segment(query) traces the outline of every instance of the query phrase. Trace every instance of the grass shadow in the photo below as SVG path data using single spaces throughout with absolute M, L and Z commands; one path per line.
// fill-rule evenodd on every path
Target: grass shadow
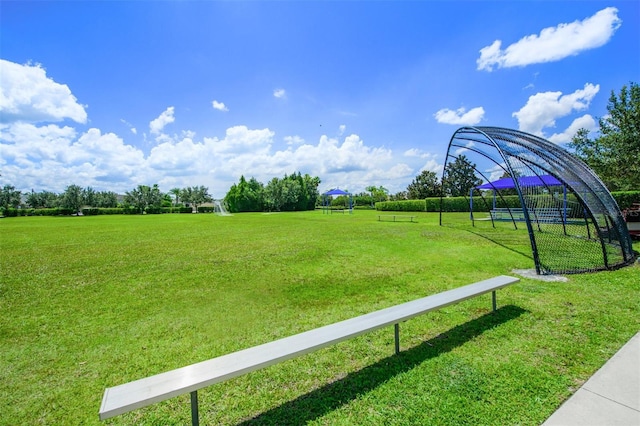
M 531 252 L 527 252 L 519 250 L 511 246 L 507 245 L 507 243 L 512 241 L 499 241 L 498 237 L 497 235 L 492 238 L 485 234 L 469 229 L 466 230 L 466 231 L 473 234 L 492 242 L 493 243 L 502 247 L 517 254 L 521 255 L 532 260 L 533 260 L 533 256 Z M 505 237 L 504 240 L 508 240 Z
M 344 378 L 324 386 L 293 400 L 240 423 L 237 425 L 297 425 L 312 421 L 338 408 L 354 399 L 359 395 L 369 392 L 397 375 L 410 370 L 425 361 L 437 357 L 458 347 L 489 330 L 518 317 L 527 311 L 516 306 L 509 305 L 453 328 L 419 345 L 383 359 L 356 372 L 351 373 Z

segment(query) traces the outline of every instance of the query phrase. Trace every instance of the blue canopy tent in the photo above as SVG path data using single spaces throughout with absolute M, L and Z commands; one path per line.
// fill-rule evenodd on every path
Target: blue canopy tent
M 560 186 L 563 184 L 557 179 L 550 175 L 545 175 L 541 176 L 525 176 L 517 178 L 520 186 Z M 505 178 L 502 178 L 495 181 L 486 183 L 476 187 L 476 189 L 485 190 L 490 190 L 488 189 L 497 190 L 515 188 L 515 181 L 510 176 Z
M 328 214 L 331 213 L 331 200 L 333 196 L 349 196 L 349 205 L 348 207 L 350 215 L 353 210 L 353 198 L 351 193 L 342 190 L 338 188 L 334 188 L 322 194 L 323 196 L 323 214 L 326 213 Z
M 549 175 L 536 176 L 523 176 L 518 178 L 518 185 L 521 187 L 530 187 L 541 186 L 546 187 L 563 186 L 565 203 L 566 205 L 566 187 L 557 179 L 553 176 Z M 507 189 L 516 189 L 516 183 L 514 179 L 510 177 L 506 177 L 495 181 L 486 183 L 475 187 L 475 189 L 482 190 L 493 190 L 493 208 L 496 209 L 496 191 Z M 473 188 L 470 191 L 470 211 L 473 212 Z
M 562 186 L 563 188 L 563 198 L 562 219 L 565 223 L 567 219 L 566 215 L 567 209 L 567 190 L 565 185 L 552 175 L 532 176 L 522 176 L 517 179 L 518 186 L 522 189 L 529 187 L 544 187 L 548 188 Z M 493 198 L 492 209 L 496 210 L 496 195 L 497 191 L 516 188 L 516 180 L 510 177 L 506 177 L 495 181 L 486 183 L 475 187 L 470 190 L 470 218 L 473 222 L 473 195 L 474 189 L 481 190 L 493 190 Z

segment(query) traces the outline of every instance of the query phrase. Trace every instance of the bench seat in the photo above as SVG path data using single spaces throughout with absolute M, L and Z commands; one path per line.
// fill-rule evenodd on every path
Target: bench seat
M 397 324 L 424 313 L 489 292 L 494 292 L 494 310 L 495 308 L 495 291 L 518 281 L 517 277 L 499 276 L 493 278 L 443 292 L 315 329 L 198 363 L 120 385 L 105 389 L 99 415 L 102 420 L 183 394 L 191 392 L 193 399 L 194 392 L 201 388 L 233 378 L 319 349 L 389 325 L 396 324 L 396 352 L 398 348 L 398 331 Z
M 382 218 L 392 218 L 393 223 L 394 222 L 399 221 L 403 221 L 403 219 L 407 219 L 411 222 L 414 222 L 415 217 L 417 216 L 403 215 L 378 215 L 378 221 L 382 221 Z

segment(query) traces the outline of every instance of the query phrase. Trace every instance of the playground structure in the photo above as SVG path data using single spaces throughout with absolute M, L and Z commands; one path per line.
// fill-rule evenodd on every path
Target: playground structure
M 213 210 L 215 214 L 222 216 L 231 216 L 231 214 L 227 211 L 222 202 L 222 200 L 214 200 L 213 203 L 214 210 Z
M 469 193 L 470 215 L 472 226 L 479 227 L 483 224 L 490 224 L 491 228 L 508 225 L 515 231 L 526 229 L 538 275 L 573 273 L 610 269 L 632 264 L 636 257 L 629 232 L 621 211 L 604 184 L 586 164 L 558 146 L 539 137 L 515 130 L 495 127 L 462 127 L 455 132 L 449 143 L 442 180 L 443 192 L 454 176 L 447 176 L 447 163 L 464 155 L 475 167 L 476 175 L 486 182 L 471 189 Z M 478 218 L 479 210 L 490 211 L 488 217 Z M 517 195 L 517 206 L 510 200 L 506 195 Z M 440 224 L 444 224 L 442 206 L 440 212 Z

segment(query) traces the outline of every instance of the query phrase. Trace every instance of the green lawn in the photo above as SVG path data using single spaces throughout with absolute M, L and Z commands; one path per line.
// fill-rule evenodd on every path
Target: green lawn
M 99 425 L 98 412 L 104 389 L 351 317 L 519 269 L 534 268 L 529 250 L 513 230 L 489 239 L 468 228 L 438 226 L 438 214 L 417 214 L 419 222 L 378 222 L 375 212 L 357 211 L 352 215 L 324 215 L 318 211 L 304 213 L 213 215 L 177 215 L 6 218 L 0 220 L 0 424 Z M 393 356 L 393 328 L 381 330 L 199 391 L 201 424 L 439 424 L 540 424 L 640 328 L 640 268 L 636 265 L 615 271 L 570 276 L 569 283 L 550 283 L 526 279 L 498 292 L 499 311 L 493 315 L 488 294 L 403 323 L 400 356 Z M 190 421 L 189 394 L 108 420 L 104 424 L 182 425 Z

